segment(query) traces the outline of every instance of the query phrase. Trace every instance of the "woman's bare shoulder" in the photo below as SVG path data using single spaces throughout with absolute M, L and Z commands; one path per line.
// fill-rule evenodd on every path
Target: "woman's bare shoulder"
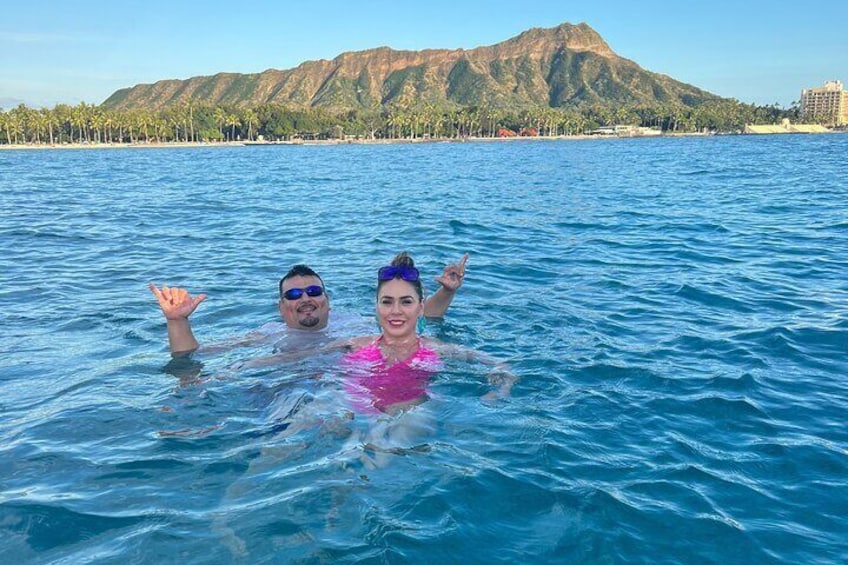
M 364 347 L 373 343 L 379 338 L 379 336 L 375 336 L 363 336 L 351 338 L 346 340 L 346 344 L 349 350 L 354 351 L 361 349 Z

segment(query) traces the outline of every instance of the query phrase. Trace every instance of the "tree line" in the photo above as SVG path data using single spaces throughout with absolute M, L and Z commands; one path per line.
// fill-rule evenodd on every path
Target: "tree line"
M 672 103 L 641 104 L 614 106 L 599 104 L 570 108 L 534 107 L 507 109 L 487 106 L 441 107 L 431 104 L 397 103 L 370 110 L 355 109 L 338 111 L 319 108 L 299 109 L 277 104 L 263 104 L 251 107 L 212 105 L 196 101 L 183 102 L 161 110 L 140 109 L 117 110 L 82 102 L 75 106 L 60 104 L 52 108 L 35 109 L 22 105 L 7 111 L 0 109 L 0 144 L 93 144 L 293 140 L 298 138 L 321 139 L 452 139 L 470 137 L 493 137 L 509 132 L 548 136 L 562 136 L 586 134 L 602 126 L 627 125 L 656 128 L 669 133 L 740 133 L 746 124 L 775 124 L 786 118 L 796 122 L 799 115 L 797 103 L 785 110 L 776 104 L 769 106 L 747 105 L 732 99 L 723 99 L 693 107 Z

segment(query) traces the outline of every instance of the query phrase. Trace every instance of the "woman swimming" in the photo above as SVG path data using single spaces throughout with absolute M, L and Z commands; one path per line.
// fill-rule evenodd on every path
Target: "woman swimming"
M 502 377 L 499 390 L 487 397 L 508 395 L 515 378 L 501 366 L 479 353 L 453 346 L 419 335 L 417 331 L 419 318 L 423 315 L 424 293 L 419 273 L 412 259 L 405 251 L 396 256 L 390 265 L 380 268 L 378 272 L 376 313 L 381 330 L 380 336 L 354 338 L 345 343 L 349 351 L 344 355 L 345 388 L 357 412 L 394 414 L 427 401 L 427 385 L 431 377 L 442 368 L 441 357 L 459 357 L 465 360 L 475 360 L 499 366 Z
M 401 252 L 390 265 L 378 270 L 376 314 L 381 328 L 380 336 L 355 338 L 349 342 L 350 351 L 342 358 L 345 369 L 345 388 L 355 408 L 360 412 L 372 413 L 377 412 L 394 413 L 426 401 L 426 385 L 432 375 L 441 368 L 440 357 L 429 340 L 417 334 L 418 319 L 423 315 L 423 290 L 418 271 L 409 255 Z

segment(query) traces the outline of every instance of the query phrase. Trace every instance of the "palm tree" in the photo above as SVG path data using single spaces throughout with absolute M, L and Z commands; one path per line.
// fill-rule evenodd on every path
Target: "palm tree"
M 190 97 L 186 100 L 182 101 L 175 106 L 171 108 L 171 112 L 177 117 L 182 126 L 183 137 L 185 142 L 192 141 L 197 141 L 194 114 L 198 104 L 193 98 Z M 179 136 L 174 141 L 180 141 Z
M 186 103 L 188 111 L 189 129 L 190 136 L 192 141 L 196 143 L 197 139 L 195 134 L 194 121 L 194 108 L 195 104 L 193 98 L 189 97 Z
M 35 128 L 36 134 L 36 143 L 42 144 L 42 135 L 47 135 L 48 130 L 52 130 L 50 122 L 50 118 L 49 111 L 43 108 L 38 110 L 33 110 L 31 113 L 31 120 Z M 52 138 L 52 133 L 50 137 Z
M 100 107 L 91 106 L 90 109 L 89 120 L 89 124 L 93 132 L 93 141 L 97 143 L 101 143 L 101 133 L 103 133 L 103 111 Z M 105 132 L 103 136 L 105 138 Z
M 113 128 L 116 123 L 115 111 L 107 110 L 103 112 L 102 122 L 104 142 L 109 143 L 113 143 Z
M 145 142 L 149 141 L 149 133 L 148 129 L 149 125 L 152 120 L 152 116 L 147 109 L 139 109 L 134 112 L 134 124 L 138 130 L 139 134 L 138 136 L 140 141 L 142 133 L 144 136 L 144 140 Z
M 81 102 L 71 110 L 71 123 L 77 127 L 79 132 L 78 139 L 79 143 L 88 138 L 87 130 L 88 116 L 88 108 L 84 102 Z M 84 135 L 84 127 L 85 129 L 85 138 Z
M 58 126 L 59 122 L 57 116 L 55 112 L 46 108 L 42 108 L 41 113 L 43 117 L 43 120 L 47 128 L 49 136 L 49 141 L 51 145 L 55 144 L 54 132 L 54 128 Z
M 213 119 L 215 123 L 218 130 L 219 135 L 219 139 L 224 137 L 224 131 L 223 129 L 227 119 L 227 115 L 223 108 L 219 106 L 216 106 L 213 111 Z
M 129 136 L 129 140 L 131 144 L 135 144 L 138 138 L 137 139 L 136 131 L 138 126 L 137 111 L 133 110 L 124 114 L 125 119 L 124 126 Z
M 17 126 L 22 142 L 26 143 L 30 131 L 29 116 L 30 109 L 25 104 L 21 104 L 10 112 L 15 118 L 13 125 Z
M 154 130 L 155 134 L 155 140 L 158 144 L 165 138 L 170 130 L 169 123 L 163 116 L 159 115 L 154 118 L 153 125 Z
M 7 144 L 11 144 L 8 124 L 9 122 L 9 117 L 7 113 L 0 107 L 0 129 L 6 132 L 7 140 Z
M 234 113 L 226 114 L 225 121 L 225 125 L 230 126 L 230 133 L 229 140 L 230 142 L 234 141 L 235 135 L 235 127 L 237 126 L 241 127 L 241 121 L 238 115 Z
M 486 116 L 489 126 L 489 137 L 496 137 L 497 132 L 501 125 L 501 121 L 506 113 L 500 108 L 489 107 Z
M 167 119 L 168 123 L 170 127 L 173 131 L 173 141 L 178 142 L 180 141 L 180 130 L 181 120 L 178 114 L 172 112 Z
M 392 104 L 387 110 L 385 120 L 388 127 L 389 135 L 389 139 L 394 139 L 396 136 L 396 128 L 398 124 L 398 119 L 397 117 L 398 113 L 396 108 Z
M 20 135 L 25 143 L 26 139 L 26 116 L 29 110 L 24 104 L 21 104 L 17 107 L 9 112 L 10 121 L 6 124 L 9 130 L 14 136 L 14 144 L 18 144 Z
M 63 141 L 63 135 L 67 132 L 70 137 L 72 137 L 72 132 L 71 117 L 72 111 L 71 107 L 65 104 L 59 104 L 52 110 L 58 129 L 58 137 L 57 142 L 62 145 Z
M 258 117 L 254 109 L 248 108 L 242 111 L 241 121 L 246 125 L 248 129 L 247 134 L 247 139 L 251 141 L 254 139 L 254 127 L 258 122 Z
M 115 115 L 115 125 L 118 129 L 117 141 L 124 144 L 125 135 L 125 131 L 130 121 L 128 117 L 127 112 L 117 112 Z

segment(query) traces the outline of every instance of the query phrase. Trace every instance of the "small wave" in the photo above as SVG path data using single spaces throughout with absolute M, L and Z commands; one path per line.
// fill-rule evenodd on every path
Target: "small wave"
M 18 553 L 21 558 L 32 557 L 31 552 L 45 552 L 61 547 L 67 547 L 112 532 L 133 528 L 147 519 L 141 516 L 112 516 L 75 510 L 60 505 L 18 502 L 7 502 L 0 505 L 4 519 L 3 528 L 7 536 L 18 539 L 17 548 L 8 548 L 8 537 L 4 542 L 4 552 L 8 558 L 11 554 Z
M 704 288 L 694 286 L 687 284 L 683 284 L 676 290 L 674 294 L 679 297 L 712 308 L 722 308 L 744 313 L 750 313 L 754 311 L 751 305 L 728 294 L 723 294 Z

